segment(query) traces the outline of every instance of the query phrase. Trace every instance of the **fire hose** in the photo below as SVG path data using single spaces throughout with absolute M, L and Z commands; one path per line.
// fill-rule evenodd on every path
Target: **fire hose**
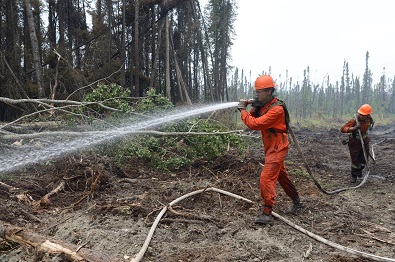
M 290 134 L 298 152 L 303 161 L 303 163 L 310 177 L 319 190 L 325 194 L 332 195 L 348 190 L 352 189 L 356 189 L 360 187 L 365 183 L 370 172 L 368 168 L 368 172 L 363 179 L 359 185 L 352 187 L 341 188 L 333 191 L 328 191 L 323 188 L 313 174 L 302 151 L 291 127 L 289 127 L 289 134 Z
M 368 171 L 361 182 L 361 183 L 356 186 L 350 187 L 342 188 L 332 191 L 328 191 L 323 188 L 313 174 L 301 149 L 294 133 L 290 125 L 289 128 L 289 134 L 290 134 L 295 145 L 299 155 L 302 159 L 305 167 L 309 175 L 319 190 L 324 193 L 329 195 L 333 195 L 344 191 L 352 189 L 356 189 L 360 187 L 365 184 L 370 173 L 370 170 L 368 164 L 368 156 L 365 150 L 365 148 L 363 139 L 360 128 L 359 130 L 358 128 L 359 135 L 361 142 L 364 156 L 366 164 L 366 167 Z M 251 104 L 253 106 L 258 106 L 256 107 L 263 106 L 261 102 L 255 99 L 247 99 L 247 104 Z M 358 126 L 360 124 L 359 123 L 356 115 L 354 114 L 355 119 L 357 123 Z M 372 157 L 373 161 L 375 161 L 374 157 Z M 385 139 L 382 141 L 378 143 L 382 143 Z M 373 145 L 372 148 L 373 150 Z M 374 156 L 374 151 L 373 154 Z
M 223 194 L 245 201 L 249 203 L 253 203 L 253 201 L 233 193 L 229 192 L 213 187 L 197 190 L 184 195 L 174 200 L 163 208 L 154 221 L 143 245 L 139 252 L 130 262 L 139 262 L 143 257 L 148 247 L 153 235 L 156 228 L 159 222 L 162 217 L 166 212 L 168 208 L 174 205 L 182 200 L 192 196 L 198 194 L 211 191 L 216 192 Z M 290 226 L 314 239 L 325 244 L 343 251 L 366 258 L 372 259 L 378 261 L 395 262 L 395 259 L 384 257 L 379 256 L 372 254 L 360 251 L 347 247 L 341 245 L 326 239 L 307 230 L 297 225 L 285 218 L 274 212 L 271 212 L 273 216 L 281 220 Z
M 291 127 L 289 127 L 289 134 L 290 134 L 295 145 L 299 155 L 302 159 L 305 167 L 309 175 L 319 190 L 324 193 L 329 195 L 333 195 L 341 192 L 344 191 L 352 189 L 356 189 L 360 187 L 365 184 L 370 173 L 370 169 L 368 165 L 368 156 L 365 147 L 364 141 L 360 129 L 358 129 L 359 136 L 361 141 L 362 147 L 363 152 L 366 164 L 366 167 L 368 171 L 366 175 L 364 176 L 362 181 L 357 186 L 351 187 L 342 188 L 332 191 L 328 191 L 323 188 L 313 174 L 301 149 L 294 133 Z M 360 124 L 359 123 L 356 115 L 354 115 L 354 116 L 358 126 Z M 380 142 L 379 143 L 383 142 L 385 139 Z M 373 160 L 376 160 L 373 158 L 372 156 Z
M 237 198 L 253 204 L 253 201 L 232 193 L 212 187 L 191 192 L 174 200 L 166 206 L 164 207 L 155 220 L 140 251 L 135 257 L 131 259 L 131 262 L 137 262 L 141 260 L 147 249 L 156 228 L 161 218 L 166 212 L 168 208 L 186 198 L 194 195 L 208 191 L 213 191 Z M 311 232 L 295 224 L 285 218 L 274 212 L 271 212 L 273 216 L 281 220 L 292 227 L 314 239 L 325 244 L 343 251 L 363 257 L 372 259 L 376 261 L 384 261 L 395 262 L 395 259 L 375 255 L 352 249 L 333 242 Z M 369 175 L 370 171 L 368 164 L 367 165 L 368 160 L 364 145 L 363 137 L 359 128 L 358 130 L 362 145 L 364 155 L 368 172 L 364 177 L 361 183 L 354 187 L 343 188 L 332 191 L 325 191 L 319 183 L 312 173 L 304 155 L 295 136 L 291 127 L 289 127 L 289 132 L 300 156 L 303 160 L 305 167 L 316 186 L 325 194 L 332 195 L 346 190 L 359 188 L 365 183 Z M 356 116 L 355 117 L 358 125 L 358 120 Z

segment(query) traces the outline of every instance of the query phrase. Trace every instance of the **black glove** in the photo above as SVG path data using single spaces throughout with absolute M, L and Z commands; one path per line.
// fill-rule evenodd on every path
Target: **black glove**
M 240 99 L 237 108 L 239 111 L 245 110 L 248 104 L 247 100 L 244 99 Z
M 358 124 L 354 125 L 356 126 L 350 127 L 350 130 L 351 132 L 358 131 L 359 128 L 360 130 L 361 126 Z
M 251 99 L 250 102 L 252 107 L 262 107 L 264 106 L 263 102 L 260 101 L 256 99 Z

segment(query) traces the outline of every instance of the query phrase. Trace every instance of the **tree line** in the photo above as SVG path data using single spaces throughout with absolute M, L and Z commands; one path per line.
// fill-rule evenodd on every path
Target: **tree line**
M 364 73 L 362 77 L 353 74 L 350 70 L 348 62 L 345 60 L 343 66 L 343 73 L 341 79 L 334 83 L 330 82 L 330 77 L 327 73 L 321 84 L 315 83 L 311 80 L 309 66 L 303 72 L 303 80 L 294 82 L 292 77 L 286 71 L 285 81 L 281 81 L 281 74 L 279 77 L 280 81 L 277 81 L 279 98 L 285 101 L 289 110 L 293 115 L 297 121 L 308 118 L 340 118 L 356 113 L 356 110 L 363 104 L 368 103 L 373 107 L 374 113 L 383 118 L 395 113 L 395 78 L 388 78 L 383 72 L 378 83 L 373 83 L 372 73 L 369 67 L 369 52 L 367 51 L 365 57 L 366 64 Z M 251 79 L 251 73 L 247 77 L 242 69 L 240 74 L 237 67 L 230 79 L 230 88 L 233 100 L 239 97 L 253 97 L 253 82 L 247 79 Z M 268 72 L 262 72 L 262 74 L 271 74 L 270 67 Z
M 32 0 L 8 0 L 0 2 L 0 96 L 15 99 L 27 99 L 46 98 L 54 100 L 80 100 L 99 85 L 115 83 L 131 92 L 130 104 L 144 96 L 149 89 L 154 89 L 168 98 L 174 104 L 188 104 L 236 101 L 240 98 L 253 95 L 251 75 L 248 82 L 244 71 L 230 65 L 231 49 L 235 35 L 234 24 L 237 17 L 237 0 L 209 0 L 207 6 L 201 7 L 198 0 L 122 0 L 118 1 L 106 0 L 50 0 L 46 1 Z M 362 78 L 351 73 L 345 60 L 342 80 L 331 83 L 328 76 L 321 85 L 313 83 L 310 79 L 309 67 L 304 70 L 304 78 L 302 82 L 295 82 L 287 75 L 285 81 L 279 83 L 280 96 L 286 101 L 291 111 L 299 118 L 313 117 L 315 113 L 338 118 L 356 108 L 360 103 L 371 103 L 383 115 L 395 112 L 394 82 L 382 75 L 380 83 L 373 83 L 371 73 L 368 65 L 369 53 L 366 52 L 366 70 Z M 8 104 L 0 101 L 0 121 L 9 121 L 32 111 L 38 110 L 34 104 Z

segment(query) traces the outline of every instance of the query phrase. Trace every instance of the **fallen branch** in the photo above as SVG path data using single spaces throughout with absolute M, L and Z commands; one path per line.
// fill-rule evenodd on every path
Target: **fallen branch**
M 364 231 L 367 235 L 360 234 L 354 233 L 356 235 L 361 237 L 373 239 L 380 242 L 392 245 L 395 245 L 395 243 L 390 241 L 383 240 L 376 237 L 370 232 L 363 229 L 360 230 Z
M 39 251 L 45 252 L 51 254 L 64 254 L 70 259 L 74 261 L 84 261 L 107 262 L 117 262 L 121 260 L 111 258 L 106 255 L 102 254 L 95 250 L 91 250 L 86 248 L 80 248 L 76 245 L 68 243 L 31 232 L 19 227 L 12 226 L 8 226 L 0 225 L 0 237 L 7 240 L 11 241 L 16 242 L 22 245 L 35 248 Z
M 30 218 L 40 223 L 42 222 L 41 219 L 40 219 L 32 214 L 30 214 L 30 213 L 26 211 L 21 208 L 19 208 L 19 211 L 23 213 L 29 217 Z
M 2 186 L 6 188 L 10 191 L 17 191 L 20 189 L 13 186 L 6 184 L 0 181 L 0 186 Z
M 90 135 L 94 136 L 95 135 L 102 135 L 111 134 L 111 131 L 100 131 L 82 132 L 78 132 L 58 131 L 56 132 L 44 132 L 28 134 L 8 134 L 1 136 L 2 141 L 3 140 L 28 139 L 31 139 L 39 137 L 60 136 L 77 137 Z M 152 130 L 136 130 L 132 131 L 127 129 L 124 133 L 125 135 L 130 134 L 138 134 L 160 136 L 184 136 L 207 135 L 224 135 L 243 132 L 241 130 L 237 130 L 222 132 L 163 132 Z
M 76 202 L 71 205 L 71 207 L 73 207 L 77 205 L 85 199 L 93 194 L 96 188 L 100 182 L 100 179 L 103 173 L 104 172 L 99 172 L 95 179 L 94 176 L 95 171 L 91 171 L 92 173 L 92 178 L 91 176 L 92 181 L 91 188 L 89 192 L 87 193 L 81 198 Z
M 40 200 L 33 202 L 33 206 L 37 207 L 42 206 L 48 206 L 51 202 L 49 198 L 53 195 L 64 189 L 65 183 L 63 180 L 57 187 L 50 192 L 43 196 Z
M 92 118 L 92 117 L 66 110 L 65 109 L 73 107 L 77 107 L 80 105 L 66 105 L 68 106 L 54 107 L 50 107 L 50 108 L 37 111 L 34 112 L 26 115 L 24 115 L 17 119 L 2 126 L 0 126 L 0 130 L 6 128 L 6 127 L 10 127 L 14 124 L 26 118 L 28 118 L 34 116 L 34 115 L 46 112 L 51 112 L 55 109 L 58 111 L 64 112 L 72 115 L 77 116 L 85 117 L 89 119 L 92 119 L 106 123 L 106 122 L 100 119 L 96 118 Z M 37 133 L 35 134 L 39 134 L 41 133 Z M 0 98 L 1 100 L 1 96 Z

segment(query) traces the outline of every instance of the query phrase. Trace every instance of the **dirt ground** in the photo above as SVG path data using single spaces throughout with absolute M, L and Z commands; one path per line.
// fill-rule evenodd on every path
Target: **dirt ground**
M 208 187 L 216 187 L 252 200 L 252 204 L 245 201 L 215 192 L 206 192 L 187 198 L 172 206 L 172 210 L 167 211 L 158 225 L 142 261 L 351 261 L 373 261 L 324 244 L 295 229 L 277 218 L 273 225 L 263 226 L 254 224 L 254 220 L 260 213 L 259 176 L 263 161 L 262 142 L 257 137 L 243 157 L 232 151 L 210 163 L 198 162 L 189 169 L 170 174 L 164 174 L 146 167 L 144 163 L 134 162 L 134 169 L 120 167 L 106 157 L 87 153 L 70 156 L 57 160 L 51 165 L 44 165 L 0 175 L 0 181 L 16 188 L 12 189 L 0 184 L 0 228 L 22 227 L 22 231 L 33 232 L 48 239 L 76 245 L 82 250 L 91 250 L 108 257 L 102 261 L 130 261 L 141 249 L 153 222 L 164 206 L 185 194 Z M 293 215 L 288 212 L 291 202 L 279 186 L 274 209 L 276 213 L 303 228 L 337 244 L 370 254 L 395 259 L 395 173 L 394 169 L 395 141 L 395 123 L 388 126 L 377 126 L 370 136 L 376 161 L 369 163 L 370 173 L 367 182 L 358 189 L 345 191 L 334 195 L 323 194 L 308 175 L 294 145 L 291 145 L 286 164 L 291 178 L 295 183 L 306 206 L 300 215 Z M 296 136 L 312 171 L 325 189 L 329 191 L 350 186 L 348 149 L 340 143 L 346 137 L 336 129 L 318 130 L 314 128 L 304 129 L 293 126 Z M 39 252 L 34 248 L 0 240 L 0 261 L 69 261 L 63 256 Z M 63 183 L 65 187 L 45 200 L 43 196 Z

